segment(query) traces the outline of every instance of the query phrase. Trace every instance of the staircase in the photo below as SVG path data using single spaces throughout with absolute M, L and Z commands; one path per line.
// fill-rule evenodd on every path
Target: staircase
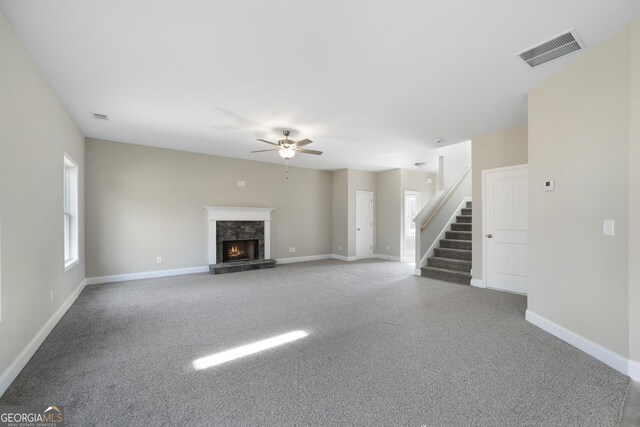
M 421 274 L 422 276 L 444 281 L 462 284 L 469 285 L 471 280 L 472 254 L 472 202 L 468 201 L 465 207 L 461 209 L 461 215 L 456 216 L 456 222 L 451 224 L 451 230 L 445 232 L 445 238 L 440 240 L 439 247 L 434 249 L 434 256 L 428 258 L 426 266 L 421 268 Z

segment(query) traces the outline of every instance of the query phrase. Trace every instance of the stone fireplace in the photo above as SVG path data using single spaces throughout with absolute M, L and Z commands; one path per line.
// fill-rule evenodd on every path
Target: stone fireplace
M 272 208 L 251 208 L 207 206 L 209 217 L 209 261 L 211 273 L 215 274 L 271 267 L 275 266 L 275 261 L 270 258 L 270 228 Z

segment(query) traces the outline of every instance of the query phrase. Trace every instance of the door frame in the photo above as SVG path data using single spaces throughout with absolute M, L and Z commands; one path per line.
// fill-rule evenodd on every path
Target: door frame
M 500 172 L 504 172 L 512 170 L 524 169 L 528 169 L 528 163 L 521 164 L 503 167 L 487 169 L 483 169 L 481 172 L 481 194 L 482 230 L 481 236 L 482 240 L 482 283 L 474 285 L 481 287 L 488 288 L 487 283 L 487 242 L 485 237 L 486 235 L 487 224 L 486 223 L 487 219 L 486 210 L 486 175 L 489 173 Z M 500 289 L 494 289 L 500 291 L 514 293 L 522 295 L 528 295 L 520 293 Z
M 406 188 L 403 188 L 402 199 L 402 214 L 401 237 L 401 251 L 400 256 L 401 262 L 407 262 L 405 258 L 405 240 L 406 216 L 406 200 L 405 200 L 407 193 L 417 194 L 421 200 L 422 195 L 420 190 L 414 190 Z M 413 259 L 408 262 L 415 262 L 415 253 Z M 415 237 L 414 235 L 414 239 L 418 239 L 418 234 L 417 232 Z M 417 212 L 420 213 L 420 207 Z
M 375 212 L 373 200 L 374 200 L 374 191 L 359 190 L 355 190 L 355 219 L 354 223 L 355 245 L 355 259 L 363 259 L 372 258 L 375 252 L 374 248 L 375 244 L 375 227 L 373 223 L 375 222 Z M 358 257 L 358 240 L 357 229 L 358 201 L 358 193 L 367 194 L 371 195 L 372 205 L 371 203 L 372 219 L 372 244 L 371 255 L 368 257 Z

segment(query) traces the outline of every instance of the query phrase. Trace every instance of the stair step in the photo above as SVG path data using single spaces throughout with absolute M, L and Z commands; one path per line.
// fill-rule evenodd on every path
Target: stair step
M 472 215 L 472 209 L 470 208 L 462 208 L 461 210 L 461 214 L 464 215 Z
M 468 240 L 471 241 L 472 239 L 472 233 L 469 231 L 446 231 L 444 236 L 448 239 L 464 240 Z
M 466 205 L 466 209 L 467 208 L 471 209 L 472 207 L 472 201 L 467 201 Z
M 460 216 L 456 216 L 456 222 L 459 223 L 471 223 L 472 221 L 472 216 L 470 215 L 458 215 Z
M 421 270 L 421 275 L 424 277 L 455 283 L 470 285 L 471 278 L 471 274 L 463 272 L 455 271 L 433 267 L 422 267 Z
M 440 242 L 440 248 L 461 249 L 471 251 L 472 249 L 472 241 L 463 240 L 441 239 Z
M 470 250 L 457 249 L 445 248 L 434 248 L 434 256 L 442 258 L 455 259 L 471 261 L 472 259 L 472 251 Z
M 472 231 L 472 225 L 468 223 L 452 223 L 451 226 L 451 231 Z
M 472 265 L 471 261 L 467 260 L 437 257 L 429 257 L 427 261 L 427 267 L 433 267 L 440 268 L 448 270 L 458 271 L 470 273 L 471 271 Z

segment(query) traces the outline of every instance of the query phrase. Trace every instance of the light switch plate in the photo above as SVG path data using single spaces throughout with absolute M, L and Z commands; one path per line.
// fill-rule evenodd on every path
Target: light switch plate
M 554 191 L 555 187 L 555 180 L 546 180 L 543 185 L 543 191 Z
M 237 187 L 245 187 L 246 184 L 244 180 L 238 180 L 237 183 Z
M 613 236 L 614 234 L 614 226 L 615 224 L 614 220 L 610 219 L 605 219 L 603 222 L 603 233 L 604 235 Z

